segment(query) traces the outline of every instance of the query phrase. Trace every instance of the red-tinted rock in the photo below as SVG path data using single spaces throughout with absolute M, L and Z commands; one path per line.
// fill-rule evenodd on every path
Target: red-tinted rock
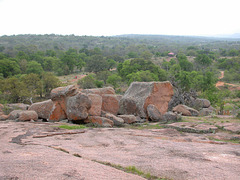
M 73 85 L 71 85 L 64 87 L 60 87 L 56 88 L 51 91 L 51 99 L 54 101 L 64 98 L 76 95 L 78 93 L 78 89 L 77 87 Z
M 119 97 L 116 95 L 109 94 L 106 94 L 102 95 L 102 110 L 108 112 L 112 114 L 117 115 L 119 110 Z
M 91 107 L 88 112 L 90 116 L 99 116 L 101 115 L 102 105 L 102 97 L 100 95 L 96 94 L 87 94 L 88 98 L 90 99 L 92 103 L 91 102 Z
M 130 124 L 138 122 L 137 117 L 133 115 L 118 115 L 118 117 L 122 118 L 124 121 L 124 123 Z
M 104 87 L 106 88 L 101 88 L 89 89 L 85 89 L 80 92 L 82 92 L 87 94 L 92 93 L 93 94 L 97 94 L 101 96 L 105 94 L 115 94 L 115 90 L 111 87 Z
M 47 119 L 45 120 L 49 119 L 50 116 L 52 111 L 53 105 L 53 101 L 50 99 L 45 101 L 34 103 L 29 107 L 29 110 L 33 110 L 38 114 L 38 118 L 41 119 Z
M 121 118 L 109 113 L 106 113 L 104 117 L 108 119 L 112 120 L 115 126 L 122 126 L 124 124 L 124 120 Z
M 108 127 L 112 127 L 114 124 L 112 120 L 102 117 L 96 116 L 89 116 L 88 119 L 84 120 L 85 123 L 92 123 L 98 126 Z
M 162 114 L 166 113 L 168 108 L 168 104 L 171 99 L 173 95 L 173 88 L 171 84 L 172 83 L 165 81 L 167 82 L 133 82 L 128 89 L 120 101 L 120 106 L 119 113 L 122 114 L 131 114 L 145 118 L 147 117 L 147 108 L 149 104 L 153 104 L 159 111 Z
M 198 116 L 199 114 L 200 113 L 196 110 L 185 105 L 180 104 L 178 105 L 177 106 L 173 108 L 173 112 L 176 112 L 181 114 L 185 116 Z
M 10 115 L 0 114 L 0 120 L 7 120 L 9 116 Z
M 66 112 L 68 120 L 82 120 L 87 119 L 88 115 L 88 112 L 91 106 L 91 101 L 86 94 L 80 93 L 77 94 L 77 95 L 70 97 L 67 100 L 67 110 Z

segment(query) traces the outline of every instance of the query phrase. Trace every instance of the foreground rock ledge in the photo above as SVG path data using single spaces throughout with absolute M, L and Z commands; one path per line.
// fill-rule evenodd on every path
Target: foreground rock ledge
M 151 104 L 155 106 L 159 111 L 162 114 L 166 113 L 168 109 L 168 104 L 172 97 L 174 93 L 173 88 L 170 82 L 166 81 L 164 82 L 133 82 L 128 89 L 120 101 L 120 105 L 119 114 L 131 114 L 145 118 L 147 117 L 147 106 Z
M 56 127 L 60 123 L 47 123 L 11 122 L 0 122 L 0 135 L 1 139 L 0 154 L 0 179 L 18 179 L 22 180 L 37 179 L 49 179 L 53 180 L 66 179 L 105 180 L 141 180 L 142 178 L 136 175 L 130 174 L 99 163 L 97 162 L 107 162 L 124 167 L 133 166 L 142 171 L 159 177 L 177 180 L 190 180 L 194 179 L 209 180 L 238 180 L 240 176 L 239 166 L 240 168 L 240 145 L 236 144 L 215 142 L 213 144 L 206 139 L 209 135 L 180 132 L 174 129 L 156 129 L 142 130 L 118 128 L 99 128 L 87 129 L 85 133 L 75 134 L 66 134 L 41 138 L 34 138 L 34 136 L 49 133 L 71 132 L 75 130 L 56 129 Z

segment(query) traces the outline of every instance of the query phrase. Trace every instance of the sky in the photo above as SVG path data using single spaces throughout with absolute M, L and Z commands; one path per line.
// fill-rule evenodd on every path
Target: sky
M 195 35 L 199 36 L 206 35 L 212 35 L 240 33 L 240 25 L 239 21 L 240 15 L 240 0 L 0 0 L 0 36 L 4 35 L 31 34 L 57 34 L 68 35 L 72 34 L 79 35 L 108 36 L 126 34 L 151 34 L 174 35 Z

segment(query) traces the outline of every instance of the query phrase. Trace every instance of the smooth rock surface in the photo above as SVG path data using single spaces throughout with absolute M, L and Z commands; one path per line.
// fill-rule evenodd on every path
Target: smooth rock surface
M 209 180 L 238 180 L 240 176 L 240 158 L 239 154 L 240 150 L 240 144 L 226 143 L 208 140 L 208 136 L 221 137 L 221 134 L 199 134 L 180 132 L 174 129 L 148 129 L 142 130 L 118 128 L 99 128 L 87 129 L 85 133 L 75 134 L 67 134 L 38 138 L 33 137 L 47 133 L 74 132 L 74 130 L 67 130 L 55 128 L 61 123 L 37 123 L 0 121 L 0 136 L 1 140 L 0 153 L 0 179 L 49 179 L 53 180 L 66 179 L 105 180 L 142 180 L 140 177 L 97 162 L 105 162 L 126 167 L 133 166 L 142 171 L 158 177 L 176 180 L 190 180 L 194 179 Z M 228 136 L 232 135 L 227 133 Z
M 101 96 L 105 94 L 115 94 L 115 90 L 111 87 L 103 87 L 105 88 L 100 88 L 86 89 L 81 90 L 81 92 L 88 94 L 90 93 L 95 94 L 97 94 Z
M 91 102 L 91 107 L 88 112 L 90 116 L 99 116 L 101 115 L 102 105 L 102 97 L 100 95 L 96 94 L 87 94 L 87 95 Z

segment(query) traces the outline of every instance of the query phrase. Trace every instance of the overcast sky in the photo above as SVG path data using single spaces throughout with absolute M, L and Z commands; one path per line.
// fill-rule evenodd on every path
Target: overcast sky
M 0 0 L 0 35 L 27 34 L 65 34 L 106 36 L 110 35 L 131 34 L 155 34 L 178 35 L 206 35 L 227 34 L 240 33 L 240 0 Z

